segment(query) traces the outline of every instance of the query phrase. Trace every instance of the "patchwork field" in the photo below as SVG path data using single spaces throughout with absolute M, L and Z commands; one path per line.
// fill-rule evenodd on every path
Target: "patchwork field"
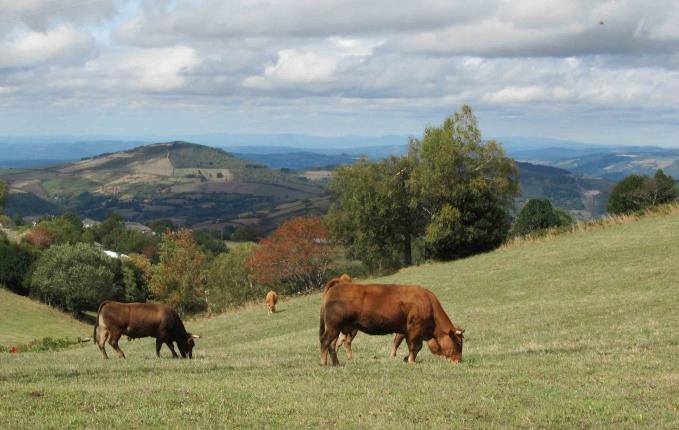
M 435 292 L 454 321 L 467 329 L 463 363 L 453 366 L 423 349 L 414 367 L 387 357 L 391 338 L 359 335 L 354 343 L 354 360 L 348 362 L 341 350 L 339 368 L 321 368 L 318 363 L 318 294 L 284 300 L 277 315 L 268 316 L 263 304 L 213 318 L 187 321 L 188 329 L 201 335 L 194 360 L 171 360 L 166 348 L 161 359 L 155 359 L 152 339 L 121 343 L 129 359 L 104 360 L 93 344 L 55 353 L 0 354 L 0 423 L 1 427 L 214 428 L 635 428 L 679 428 L 679 246 L 679 215 L 669 215 L 523 244 L 452 263 L 427 265 L 410 269 L 379 281 L 422 284 Z M 2 316 L 13 315 L 10 308 Z

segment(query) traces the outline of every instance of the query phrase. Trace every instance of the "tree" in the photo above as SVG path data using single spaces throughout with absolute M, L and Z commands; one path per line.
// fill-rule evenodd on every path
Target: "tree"
M 39 225 L 31 229 L 26 232 L 22 239 L 22 242 L 28 243 L 39 249 L 47 249 L 56 241 L 52 234 L 44 227 Z
M 252 256 L 256 245 L 252 243 L 243 243 L 232 247 L 229 252 L 218 255 L 210 264 L 207 271 L 206 292 L 209 298 L 209 311 L 214 312 L 220 312 L 231 306 L 239 305 L 252 300 L 260 300 L 266 292 L 265 286 L 255 283 L 248 263 Z
M 621 214 L 630 213 L 642 210 L 655 205 L 667 203 L 677 200 L 679 196 L 676 184 L 672 177 L 664 174 L 663 170 L 658 170 L 654 177 L 650 177 L 642 175 L 629 175 L 616 184 L 609 196 L 608 205 L 608 212 L 615 214 Z
M 123 300 L 127 302 L 146 302 L 149 292 L 149 284 L 152 274 L 152 267 L 150 261 L 144 255 L 138 254 L 132 254 L 122 260 L 121 268 L 122 282 L 124 289 Z
M 0 213 L 3 210 L 5 205 L 8 194 L 8 187 L 5 182 L 1 181 L 0 182 Z
M 31 266 L 37 257 L 37 253 L 33 251 L 25 245 L 21 245 L 10 241 L 0 232 L 0 284 L 19 294 L 25 295 L 29 293 L 29 286 L 26 280 Z
M 183 228 L 175 232 L 170 232 L 164 236 L 160 246 L 160 261 L 153 269 L 153 273 L 149 287 L 151 296 L 155 299 L 172 305 L 182 314 L 201 310 L 207 307 L 205 292 L 205 277 L 204 266 L 206 258 L 194 238 L 190 230 Z
M 61 244 L 67 243 L 72 244 L 82 241 L 83 227 L 81 220 L 77 215 L 71 212 L 69 212 L 61 216 L 42 220 L 38 224 L 36 228 L 43 228 L 51 239 L 52 243 Z
M 166 233 L 166 231 L 175 231 L 176 227 L 172 220 L 168 219 L 160 219 L 152 222 L 149 226 L 156 234 L 160 235 Z
M 520 212 L 512 228 L 512 234 L 516 236 L 525 235 L 537 231 L 560 226 L 572 223 L 572 218 L 564 211 L 560 211 L 554 208 L 548 199 L 530 199 L 524 206 Z
M 109 257 L 92 245 L 81 243 L 73 245 L 67 244 L 53 246 L 44 252 L 37 261 L 31 278 L 32 284 L 31 294 L 50 304 L 58 306 L 68 311 L 79 313 L 86 310 L 96 310 L 99 304 L 104 300 L 118 298 L 123 288 L 115 282 L 116 276 L 115 260 Z
M 286 221 L 268 238 L 261 240 L 249 261 L 249 266 L 255 281 L 265 285 L 280 285 L 288 292 L 300 292 L 322 287 L 332 263 L 333 250 L 330 244 L 328 231 L 320 218 L 311 217 L 309 218 L 296 218 Z
M 375 163 L 363 160 L 354 165 L 341 167 L 335 171 L 329 189 L 335 199 L 326 219 L 334 239 L 348 250 L 350 257 L 361 259 L 373 270 L 397 267 L 403 264 L 408 265 L 412 264 L 412 239 L 422 229 L 424 212 L 412 204 L 412 197 L 408 184 L 414 165 L 412 157 L 392 157 Z
M 440 127 L 427 127 L 422 140 L 412 139 L 410 151 L 416 154 L 418 161 L 410 183 L 412 191 L 418 203 L 432 217 L 425 230 L 426 246 L 432 257 L 439 259 L 451 259 L 489 250 L 501 244 L 506 238 L 510 224 L 509 212 L 519 192 L 518 170 L 513 160 L 505 156 L 503 149 L 496 141 L 482 141 L 476 118 L 469 106 L 465 105 L 461 110 L 445 120 Z
M 237 228 L 233 233 L 230 239 L 237 242 L 253 242 L 258 240 L 263 236 L 259 230 L 256 226 L 249 225 L 245 225 Z
M 122 217 L 116 213 L 112 213 L 100 224 L 92 229 L 87 229 L 87 234 L 83 235 L 83 240 L 88 241 L 93 240 L 99 242 L 107 249 L 126 254 L 135 253 L 141 253 L 152 259 L 157 251 L 158 238 L 154 235 L 126 229 L 124 221 Z M 94 233 L 89 233 L 90 230 Z
M 428 127 L 421 140 L 411 138 L 408 155 L 375 163 L 364 161 L 352 166 L 340 168 L 334 174 L 329 188 L 335 199 L 327 219 L 335 240 L 347 247 L 351 257 L 361 259 L 373 269 L 411 263 L 413 238 L 424 238 L 427 254 L 438 259 L 452 259 L 491 249 L 505 241 L 510 225 L 510 210 L 519 191 L 518 170 L 514 162 L 506 157 L 500 145 L 493 141 L 482 141 L 476 118 L 469 106 L 463 106 L 461 111 L 446 119 L 440 127 Z
M 202 251 L 209 256 L 213 256 L 227 252 L 227 246 L 225 241 L 223 240 L 221 231 L 211 230 L 206 231 L 199 231 L 194 233 L 194 236 Z

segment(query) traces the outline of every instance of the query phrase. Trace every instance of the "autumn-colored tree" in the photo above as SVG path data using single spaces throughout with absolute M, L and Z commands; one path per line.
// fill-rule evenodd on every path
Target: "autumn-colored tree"
M 55 239 L 50 231 L 49 231 L 44 227 L 39 225 L 27 231 L 23 237 L 24 241 L 29 243 L 38 248 L 42 249 L 46 249 L 50 247 L 55 241 Z
M 169 232 L 163 236 L 159 251 L 160 259 L 159 264 L 153 267 L 153 274 L 149 286 L 151 296 L 155 299 L 169 304 L 177 309 L 179 313 L 194 312 L 205 309 L 207 305 L 205 298 L 205 276 L 204 267 L 206 258 L 195 240 L 192 232 L 188 229 L 181 229 L 175 232 Z
M 329 241 L 329 233 L 322 220 L 315 217 L 295 218 L 284 223 L 268 238 L 262 240 L 248 262 L 256 282 L 267 285 L 281 285 L 288 292 L 299 292 L 321 287 L 332 264 L 333 248 Z

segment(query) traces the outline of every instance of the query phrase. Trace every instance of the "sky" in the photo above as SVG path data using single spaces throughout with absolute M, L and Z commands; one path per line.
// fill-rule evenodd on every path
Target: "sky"
M 484 136 L 540 136 L 596 143 L 679 146 L 679 2 L 672 0 L 417 0 L 226 0 L 0 0 L 0 135 L 173 135 L 211 133 L 295 133 L 328 136 L 355 135 L 421 135 L 426 126 L 438 124 L 465 103 L 475 110 Z

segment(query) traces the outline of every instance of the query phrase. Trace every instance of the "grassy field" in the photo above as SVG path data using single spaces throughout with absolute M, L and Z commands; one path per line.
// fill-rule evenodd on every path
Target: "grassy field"
M 0 287 L 0 345 L 7 346 L 27 343 L 34 340 L 46 337 L 61 338 L 67 337 L 74 338 L 91 336 L 89 327 L 75 319 L 55 309 L 24 297 L 18 296 Z
M 531 242 L 449 264 L 434 264 L 405 270 L 383 281 L 423 284 L 436 292 L 454 321 L 467 329 L 463 363 L 452 365 L 423 349 L 414 367 L 387 357 L 391 338 L 359 335 L 354 344 L 354 360 L 347 362 L 342 351 L 340 368 L 320 368 L 317 337 L 319 294 L 283 301 L 279 313 L 268 317 L 263 305 L 209 319 L 187 321 L 188 329 L 204 336 L 198 342 L 196 360 L 171 360 L 165 348 L 161 360 L 154 357 L 152 339 L 121 343 L 129 359 L 104 361 L 93 344 L 57 353 L 0 354 L 0 428 L 14 427 L 209 428 L 530 428 L 679 428 L 679 214 Z

